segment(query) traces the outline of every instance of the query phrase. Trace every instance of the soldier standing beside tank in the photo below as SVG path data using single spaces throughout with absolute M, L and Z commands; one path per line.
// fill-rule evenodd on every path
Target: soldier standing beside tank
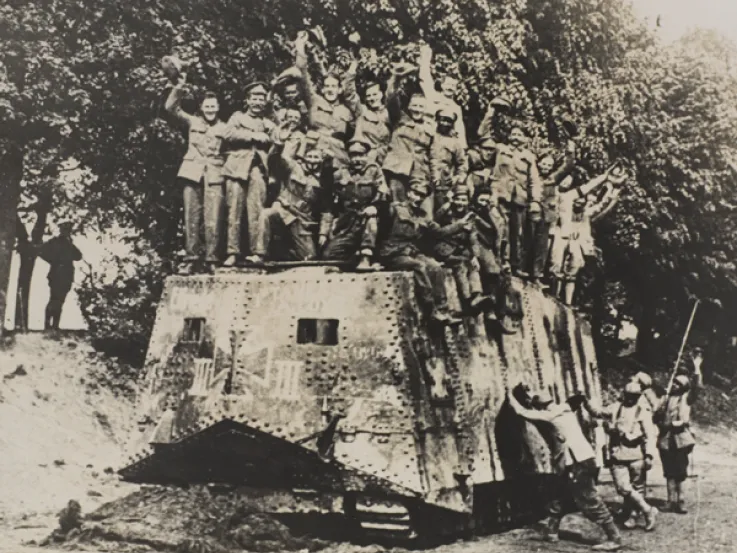
M 647 472 L 652 468 L 656 447 L 656 430 L 652 420 L 652 411 L 644 406 L 641 401 L 642 387 L 636 382 L 629 382 L 624 388 L 621 401 L 613 404 L 608 408 L 604 409 L 592 406 L 588 400 L 583 403 L 592 415 L 607 420 L 607 432 L 609 436 L 609 458 L 611 465 L 610 469 L 616 490 L 623 498 L 622 516 L 625 528 L 632 529 L 637 525 L 637 511 L 645 516 L 645 531 L 654 531 L 657 509 L 649 505 L 645 498 L 645 488 Z
M 507 393 L 509 404 L 516 413 L 525 419 L 537 423 L 541 433 L 550 447 L 552 461 L 557 472 L 565 476 L 563 480 L 577 507 L 586 518 L 599 525 L 605 532 L 607 537 L 606 541 L 593 547 L 594 551 L 618 551 L 622 546 L 620 533 L 609 510 L 598 493 L 596 486 L 596 480 L 598 472 L 593 448 L 584 435 L 575 412 L 579 408 L 583 398 L 574 396 L 564 403 L 557 406 L 546 392 L 541 394 L 535 400 L 540 409 L 529 409 L 522 406 L 512 393 Z M 559 530 L 563 514 L 560 499 L 549 504 L 549 515 L 546 539 L 555 542 L 559 540 Z
M 465 182 L 468 174 L 468 157 L 465 145 L 465 140 L 458 136 L 453 126 L 457 120 L 457 115 L 447 108 L 442 108 L 436 112 L 436 133 L 432 145 L 431 155 L 434 160 L 432 180 L 435 186 L 433 206 L 426 206 L 436 212 L 448 201 L 448 197 L 453 187 Z
M 683 486 L 688 474 L 689 456 L 695 445 L 695 439 L 690 427 L 691 407 L 696 400 L 703 385 L 703 377 L 699 366 L 694 363 L 694 370 L 690 377 L 681 373 L 674 378 L 670 392 L 660 401 L 655 414 L 655 420 L 660 431 L 657 444 L 667 484 L 667 510 L 679 514 L 687 514 Z
M 224 170 L 226 179 L 227 231 L 227 258 L 223 265 L 228 268 L 237 265 L 243 257 L 242 241 L 242 226 L 244 211 L 247 219 L 249 249 L 252 253 L 256 247 L 260 215 L 266 205 L 268 177 L 268 154 L 275 126 L 265 115 L 268 90 L 264 82 L 254 82 L 245 87 L 246 99 L 246 112 L 236 111 L 229 120 L 225 135 L 229 151 Z
M 275 166 L 280 165 L 278 172 L 282 178 L 279 196 L 272 206 L 263 210 L 259 218 L 253 253 L 246 261 L 253 263 L 262 263 L 268 253 L 272 238 L 276 233 L 280 236 L 285 247 L 279 256 L 279 260 L 298 261 L 310 260 L 316 258 L 315 233 L 325 200 L 321 180 L 323 164 L 323 156 L 319 149 L 310 144 L 302 159 L 296 159 L 285 154 L 283 141 L 290 132 L 282 128 L 277 132 L 271 154 L 275 158 L 272 162 Z
M 181 72 L 165 103 L 165 109 L 186 126 L 188 130 L 188 147 L 177 175 L 178 180 L 182 187 L 184 217 L 185 257 L 178 273 L 184 275 L 192 274 L 203 258 L 209 269 L 218 262 L 218 250 L 221 234 L 223 203 L 223 167 L 225 160 L 221 150 L 226 126 L 218 117 L 219 107 L 217 96 L 210 92 L 205 94 L 200 105 L 200 112 L 197 116 L 186 113 L 181 107 L 187 75 Z M 203 252 L 201 237 L 204 217 L 205 250 Z
M 308 132 L 307 137 L 308 141 L 312 141 L 324 154 L 332 159 L 335 168 L 347 165 L 348 159 L 345 143 L 350 134 L 353 121 L 353 115 L 348 107 L 340 102 L 341 86 L 341 79 L 337 74 L 329 73 L 322 78 L 322 86 L 319 94 L 309 73 L 307 47 L 310 41 L 309 34 L 305 31 L 301 31 L 295 42 L 295 66 L 299 69 L 306 94 L 305 100 L 308 108 L 309 126 L 313 132 Z
M 490 311 L 494 303 L 489 296 L 483 295 L 483 289 L 480 275 L 479 250 L 478 242 L 475 233 L 475 217 L 469 208 L 470 200 L 468 190 L 464 185 L 458 185 L 453 189 L 451 200 L 437 212 L 435 219 L 442 229 L 458 223 L 472 213 L 470 228 L 448 235 L 436 240 L 433 246 L 435 257 L 447 267 L 451 267 L 458 290 L 459 295 L 466 312 L 477 314 L 483 310 Z
M 377 240 L 379 213 L 389 200 L 389 191 L 381 168 L 370 160 L 371 144 L 355 137 L 350 143 L 348 150 L 350 162 L 347 168 L 340 168 L 335 172 L 332 211 L 323 212 L 320 230 L 320 246 L 325 246 L 322 257 L 327 260 L 351 260 L 359 254 L 356 270 L 361 271 L 371 270 Z
M 539 174 L 535 156 L 526 146 L 528 139 L 528 132 L 522 123 L 514 123 L 509 133 L 508 143 L 496 142 L 495 146 L 495 161 L 492 176 L 492 187 L 499 199 L 500 206 L 506 211 L 509 221 L 510 262 L 513 274 L 525 278 L 529 275 L 525 270 L 529 246 L 528 223 L 536 223 L 541 217 L 542 181 Z M 493 123 L 497 108 L 506 102 L 499 99 L 493 99 L 478 130 L 481 136 L 488 137 L 486 142 L 487 146 L 493 131 Z
M 48 303 L 45 312 L 45 330 L 51 329 L 58 330 L 63 306 L 74 281 L 74 262 L 82 259 L 81 251 L 73 244 L 71 236 L 72 224 L 68 222 L 60 222 L 59 227 L 59 235 L 49 240 L 40 246 L 38 255 L 49 264 L 48 280 L 50 293 Z
M 549 256 L 551 239 L 550 234 L 553 225 L 557 222 L 559 215 L 559 187 L 564 178 L 568 176 L 574 166 L 575 160 L 576 146 L 573 141 L 569 141 L 566 146 L 564 161 L 556 169 L 554 157 L 549 153 L 541 157 L 538 162 L 539 172 L 543 183 L 542 200 L 542 215 L 538 221 L 530 221 L 530 246 L 528 266 L 531 282 L 541 286 L 541 279 L 545 276 L 546 264 Z
M 380 245 L 379 252 L 382 264 L 389 270 L 413 270 L 417 291 L 422 307 L 428 309 L 432 320 L 441 324 L 451 324 L 461 322 L 449 315 L 445 285 L 445 273 L 441 265 L 436 260 L 422 253 L 422 246 L 445 236 L 471 229 L 471 213 L 460 221 L 443 228 L 433 221 L 428 219 L 427 214 L 420 207 L 429 192 L 428 186 L 418 183 L 413 183 L 407 192 L 407 202 L 394 202 L 390 205 L 387 226 L 387 235 Z

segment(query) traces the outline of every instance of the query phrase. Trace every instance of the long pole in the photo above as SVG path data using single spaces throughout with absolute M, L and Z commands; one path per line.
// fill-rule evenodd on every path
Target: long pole
M 676 362 L 671 375 L 666 392 L 666 397 L 670 395 L 672 387 L 682 356 L 692 325 L 700 300 L 696 299 L 691 315 L 690 319 L 683 337 Z

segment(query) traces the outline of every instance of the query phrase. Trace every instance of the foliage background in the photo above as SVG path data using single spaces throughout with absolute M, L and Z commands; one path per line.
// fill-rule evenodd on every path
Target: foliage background
M 130 230 L 134 255 L 108 267 L 113 282 L 89 281 L 79 297 L 99 347 L 117 351 L 128 341 L 143 349 L 164 275 L 178 247 L 179 193 L 173 179 L 184 148 L 184 136 L 161 113 L 167 85 L 157 62 L 172 52 L 192 63 L 190 110 L 203 90 L 214 89 L 221 95 L 224 119 L 241 106 L 243 86 L 252 79 L 269 79 L 292 62 L 290 42 L 305 25 L 320 23 L 327 33 L 329 61 L 337 61 L 351 31 L 362 35 L 360 76 L 385 77 L 390 57 L 414 58 L 418 40 L 428 41 L 436 53 L 434 70 L 461 78 L 459 100 L 467 113 L 467 127 L 473 132 L 488 101 L 500 92 L 512 98 L 518 112 L 534 125 L 536 149 L 560 147 L 554 121 L 569 114 L 580 125 L 580 177 L 602 170 L 610 161 L 621 156 L 633 161 L 638 173 L 618 207 L 597 230 L 604 264 L 583 298 L 593 311 L 603 345 L 610 345 L 622 320 L 633 320 L 639 326 L 637 353 L 646 363 L 673 355 L 694 297 L 719 299 L 723 309 L 706 303 L 697 323 L 697 339 L 723 349 L 735 326 L 727 315 L 734 308 L 736 287 L 737 187 L 729 167 L 737 137 L 737 88 L 732 68 L 735 46 L 713 33 L 697 32 L 672 45 L 661 45 L 623 0 L 440 0 L 432 3 L 415 0 L 192 0 L 177 3 L 142 0 L 114 3 L 103 0 L 13 0 L 0 7 L 0 115 L 3 119 L 0 134 L 0 256 L 6 256 L 15 234 L 9 223 L 20 204 L 22 217 L 41 218 L 43 210 L 74 214 L 79 231 L 91 226 L 104 232 L 118 224 Z M 73 187 L 60 176 L 72 171 L 78 176 Z

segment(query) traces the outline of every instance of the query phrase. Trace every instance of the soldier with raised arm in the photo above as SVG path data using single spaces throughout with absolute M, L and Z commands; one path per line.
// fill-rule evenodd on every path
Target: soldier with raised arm
M 219 262 L 218 251 L 221 236 L 224 189 L 223 169 L 225 158 L 222 152 L 222 147 L 226 126 L 218 117 L 219 103 L 216 95 L 212 92 L 205 93 L 199 107 L 199 113 L 195 115 L 186 112 L 180 107 L 185 93 L 186 74 L 182 72 L 165 103 L 165 109 L 179 121 L 185 125 L 188 131 L 188 146 L 177 176 L 177 180 L 182 188 L 184 219 L 185 257 L 178 274 L 187 275 L 198 269 L 210 269 Z M 204 248 L 202 243 L 203 219 L 205 243 Z M 200 265 L 204 261 L 207 267 Z
M 320 228 L 319 246 L 324 246 L 322 257 L 327 260 L 352 260 L 358 256 L 357 271 L 371 270 L 376 248 L 380 212 L 384 211 L 389 201 L 389 190 L 380 167 L 371 161 L 371 144 L 357 137 L 350 142 L 348 151 L 350 159 L 348 167 L 340 168 L 335 172 L 333 196 L 329 209 L 323 213 Z
M 607 408 L 594 406 L 587 400 L 583 403 L 591 414 L 606 421 L 606 430 L 609 437 L 609 458 L 611 474 L 616 490 L 623 499 L 622 517 L 625 528 L 632 529 L 637 526 L 637 514 L 641 513 L 645 518 L 645 531 L 652 531 L 655 527 L 656 508 L 648 504 L 645 498 L 646 473 L 652 468 L 656 449 L 657 432 L 652 420 L 652 411 L 643 405 L 641 401 L 642 387 L 636 382 L 630 381 L 624 387 L 621 400 L 614 403 Z
M 262 263 L 267 255 L 274 235 L 279 235 L 285 250 L 279 252 L 278 260 L 289 261 L 302 261 L 316 258 L 315 234 L 319 223 L 320 213 L 325 203 L 325 190 L 321 182 L 323 163 L 323 156 L 319 149 L 309 146 L 302 159 L 292 157 L 285 152 L 283 139 L 289 134 L 283 127 L 276 135 L 271 155 L 275 157 L 274 163 L 281 166 L 278 170 L 281 180 L 279 196 L 272 206 L 263 210 L 259 218 L 253 253 L 246 261 L 253 263 Z
M 691 418 L 691 409 L 703 387 L 703 377 L 699 363 L 694 363 L 692 374 L 680 374 L 674 378 L 671 389 L 667 395 L 660 400 L 655 412 L 655 420 L 660 432 L 657 444 L 667 484 L 667 510 L 680 514 L 687 514 L 683 487 L 688 475 L 689 456 L 695 445 L 696 441 L 690 426 Z
M 346 148 L 346 142 L 351 134 L 354 116 L 350 109 L 340 101 L 340 95 L 342 91 L 342 79 L 338 74 L 330 72 L 322 77 L 321 86 L 319 92 L 309 72 L 307 47 L 309 40 L 309 33 L 302 31 L 298 36 L 295 42 L 295 65 L 300 72 L 305 91 L 305 100 L 308 110 L 309 127 L 312 132 L 307 132 L 307 139 L 311 142 L 327 156 L 332 159 L 335 168 L 347 165 L 348 159 Z
M 497 109 L 505 101 L 495 98 L 490 104 L 479 129 L 479 135 L 485 137 L 487 147 L 493 146 L 495 150 L 495 159 L 492 177 L 492 187 L 499 200 L 499 204 L 506 212 L 509 222 L 510 263 L 513 272 L 516 276 L 527 277 L 526 264 L 529 249 L 528 222 L 536 222 L 541 219 L 542 180 L 539 174 L 535 155 L 526 147 L 529 138 L 526 126 L 519 122 L 513 124 L 506 143 L 496 141 L 493 125 Z
M 268 153 L 272 143 L 272 137 L 275 127 L 274 123 L 266 117 L 266 112 L 268 89 L 264 82 L 254 82 L 245 87 L 246 101 L 246 112 L 236 111 L 229 120 L 225 135 L 229 152 L 224 171 L 226 179 L 227 231 L 227 256 L 224 266 L 232 267 L 238 264 L 244 256 L 241 240 L 243 215 L 247 217 L 248 243 L 251 253 L 255 250 L 259 224 L 259 217 L 266 204 L 268 183 Z

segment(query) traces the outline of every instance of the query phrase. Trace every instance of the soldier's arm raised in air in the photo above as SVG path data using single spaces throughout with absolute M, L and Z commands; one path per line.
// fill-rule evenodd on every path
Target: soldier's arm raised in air
M 436 90 L 431 68 L 431 62 L 433 53 L 431 47 L 425 44 L 420 47 L 420 57 L 418 63 L 418 73 L 420 88 L 427 101 L 431 103 L 435 102 L 437 97 L 439 94 Z
M 496 110 L 493 105 L 489 105 L 479 126 L 478 131 L 478 135 L 480 138 L 485 137 L 493 137 L 494 127 L 493 129 L 494 117 Z
M 364 108 L 357 90 L 356 82 L 356 78 L 358 62 L 354 59 L 348 68 L 344 73 L 342 79 L 343 94 L 344 102 L 351 112 L 354 118 L 356 118 L 360 116 L 364 109 Z
M 182 123 L 188 127 L 190 126 L 196 117 L 185 112 L 181 107 L 181 103 L 185 94 L 184 87 L 184 79 L 182 78 L 171 90 L 164 105 L 164 109 Z
M 550 174 L 549 178 L 557 185 L 561 185 L 562 181 L 568 176 L 573 169 L 575 164 L 575 144 L 570 140 L 566 147 L 566 148 L 563 162 Z
M 311 112 L 311 108 L 315 105 L 319 96 L 315 85 L 311 77 L 309 72 L 307 50 L 306 52 L 307 39 L 306 35 L 300 35 L 295 42 L 295 67 L 300 71 L 303 88 L 306 92 L 304 100 L 309 112 Z
M 606 186 L 607 189 L 603 197 L 598 201 L 593 204 L 590 208 L 590 215 L 591 221 L 596 221 L 609 213 L 613 209 L 617 202 L 621 193 L 622 189 L 612 187 L 609 183 Z

